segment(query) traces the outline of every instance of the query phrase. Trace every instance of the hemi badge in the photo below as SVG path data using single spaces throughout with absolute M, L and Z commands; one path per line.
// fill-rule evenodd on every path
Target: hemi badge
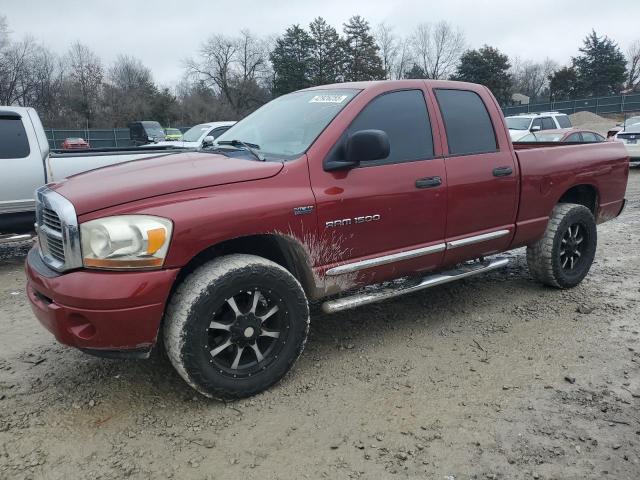
M 313 212 L 314 206 L 304 206 L 300 207 L 294 207 L 294 214 L 297 215 L 305 215 L 310 214 Z

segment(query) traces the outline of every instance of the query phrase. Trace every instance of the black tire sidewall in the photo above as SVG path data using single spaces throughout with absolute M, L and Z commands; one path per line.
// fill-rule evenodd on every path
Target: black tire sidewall
M 563 218 L 559 225 L 554 237 L 551 259 L 554 276 L 560 287 L 565 288 L 570 288 L 579 284 L 585 277 L 588 273 L 595 257 L 597 245 L 597 230 L 595 221 L 590 211 L 585 207 L 580 206 L 570 210 Z M 562 246 L 562 239 L 568 228 L 577 223 L 585 228 L 587 238 L 585 239 L 586 245 L 578 268 L 572 273 L 563 269 L 560 257 L 560 253 Z
M 184 326 L 184 341 L 181 354 L 184 367 L 192 381 L 202 390 L 214 396 L 226 398 L 238 398 L 252 395 L 266 389 L 281 379 L 291 367 L 302 351 L 308 332 L 309 313 L 306 298 L 300 286 L 289 273 L 280 269 L 260 264 L 251 264 L 241 268 L 229 271 L 207 285 L 191 306 L 188 319 Z M 220 372 L 212 365 L 206 332 L 216 309 L 230 297 L 241 291 L 255 288 L 274 291 L 282 300 L 286 307 L 286 315 L 290 326 L 278 357 L 273 359 L 266 368 L 249 377 L 235 378 Z

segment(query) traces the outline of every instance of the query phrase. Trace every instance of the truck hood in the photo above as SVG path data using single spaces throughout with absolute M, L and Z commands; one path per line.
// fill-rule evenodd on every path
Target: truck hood
M 72 202 L 78 215 L 84 214 L 101 209 L 156 196 L 200 188 L 269 178 L 278 174 L 283 167 L 283 163 L 273 162 L 262 162 L 238 158 L 231 158 L 218 154 L 191 152 L 167 155 L 122 163 L 90 171 L 70 177 L 51 187 Z
M 515 130 L 509 129 L 509 134 L 512 141 L 516 141 L 522 138 L 530 133 L 528 130 Z

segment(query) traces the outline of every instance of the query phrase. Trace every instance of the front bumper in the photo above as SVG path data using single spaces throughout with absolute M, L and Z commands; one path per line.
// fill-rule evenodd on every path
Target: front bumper
M 29 252 L 25 266 L 27 277 L 27 293 L 34 313 L 42 325 L 54 335 L 60 343 L 89 351 L 101 351 L 112 356 L 113 352 L 126 351 L 135 352 L 148 351 L 155 344 L 166 301 L 178 272 L 174 269 L 137 272 L 108 272 L 81 270 L 60 274 L 48 268 L 40 258 L 37 246 Z

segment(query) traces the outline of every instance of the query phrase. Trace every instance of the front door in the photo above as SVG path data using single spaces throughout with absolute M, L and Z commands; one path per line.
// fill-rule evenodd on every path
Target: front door
M 325 258 L 325 267 L 341 267 L 346 272 L 356 272 L 360 280 L 368 283 L 401 276 L 406 273 L 435 268 L 441 263 L 443 257 L 446 213 L 446 175 L 444 161 L 434 153 L 434 136 L 424 89 L 418 88 L 383 93 L 370 100 L 357 114 L 340 141 L 345 141 L 349 134 L 362 130 L 372 129 L 385 131 L 390 141 L 390 155 L 385 159 L 362 163 L 353 169 L 337 171 L 325 171 L 320 168 L 311 168 L 311 182 L 317 203 L 319 236 L 332 246 L 333 254 Z

